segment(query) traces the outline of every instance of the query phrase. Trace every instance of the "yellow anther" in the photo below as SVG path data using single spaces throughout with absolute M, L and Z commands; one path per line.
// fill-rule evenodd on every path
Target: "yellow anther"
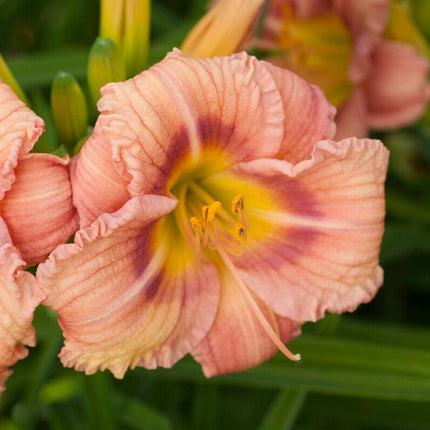
M 240 223 L 237 223 L 235 226 L 234 231 L 235 237 L 239 242 L 242 246 L 243 245 L 246 239 L 245 235 L 246 235 L 245 227 Z
M 190 220 L 192 227 L 196 232 L 200 233 L 202 232 L 202 228 L 201 223 L 196 217 L 191 217 Z
M 231 209 L 232 213 L 237 214 L 244 209 L 244 196 L 243 194 L 239 194 L 233 198 L 232 203 Z
M 212 223 L 215 217 L 216 213 L 217 210 L 221 207 L 221 203 L 218 201 L 216 201 L 211 204 L 212 205 L 206 206 L 205 205 L 202 209 L 202 215 L 204 220 L 208 223 Z
M 202 207 L 202 214 L 203 220 L 207 222 L 208 219 L 209 205 L 207 205 Z

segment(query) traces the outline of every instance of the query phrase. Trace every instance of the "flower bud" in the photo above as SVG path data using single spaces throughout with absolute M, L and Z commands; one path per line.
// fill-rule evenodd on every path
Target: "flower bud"
M 111 39 L 105 39 L 98 37 L 92 47 L 89 55 L 88 70 L 88 83 L 91 96 L 93 101 L 96 102 L 100 97 L 100 88 L 108 82 L 121 81 L 125 80 L 126 77 L 124 65 L 122 58 L 116 45 Z
M 59 72 L 53 82 L 51 90 L 51 106 L 54 119 L 60 140 L 67 148 L 71 152 L 76 143 L 84 136 L 86 136 L 88 119 L 87 107 L 84 95 L 81 88 L 76 80 L 71 74 L 63 72 Z
M 14 92 L 18 97 L 20 99 L 29 106 L 29 103 L 24 93 L 6 63 L 2 55 L 0 53 L 0 80 L 10 86 Z
M 109 38 L 113 40 L 118 47 L 122 55 L 124 61 L 127 77 L 131 77 L 139 73 L 144 70 L 147 59 L 149 41 L 150 19 L 150 0 L 101 0 L 100 34 L 101 38 Z

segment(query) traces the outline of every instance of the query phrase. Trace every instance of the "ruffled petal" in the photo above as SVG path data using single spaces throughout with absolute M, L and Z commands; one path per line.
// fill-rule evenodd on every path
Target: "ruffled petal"
M 199 257 L 183 259 L 185 254 L 174 248 L 167 249 L 166 242 L 157 238 L 167 214 L 173 210 L 177 203 L 175 199 L 159 196 L 147 195 L 131 199 L 117 212 L 100 216 L 90 227 L 80 230 L 76 235 L 75 244 L 62 245 L 55 250 L 47 261 L 39 266 L 36 276 L 49 297 L 44 303 L 57 311 L 65 339 L 65 345 L 60 355 L 63 365 L 92 374 L 98 369 L 108 369 L 117 377 L 121 378 L 129 367 L 142 366 L 153 368 L 157 366 L 169 367 L 199 343 L 206 334 L 214 320 L 218 298 L 218 277 L 212 264 Z
M 333 118 L 336 112 L 335 108 L 328 102 L 322 90 L 314 85 L 310 84 L 300 77 L 295 74 L 265 62 L 265 65 L 271 74 L 277 85 L 281 96 L 284 108 L 284 137 L 278 157 L 286 160 L 294 164 L 310 157 L 315 142 L 323 139 L 332 138 L 336 130 Z
M 398 42 L 383 41 L 379 46 L 374 55 L 372 73 L 365 87 L 366 94 L 368 101 L 369 123 L 372 128 L 389 129 L 403 126 L 416 120 L 422 115 L 428 103 L 430 96 L 430 87 L 428 80 L 429 61 L 415 50 L 412 46 Z
M 1 240 L 0 253 L 0 393 L 5 389 L 4 384 L 7 378 L 13 372 L 9 368 L 17 361 L 27 356 L 28 352 L 24 345 L 34 346 L 36 341 L 34 329 L 31 324 L 35 307 L 46 297 L 38 286 L 35 278 L 29 273 L 22 270 L 24 263 L 13 246 L 7 232 L 7 228 L 0 217 L 0 236 Z
M 104 144 L 102 140 L 96 140 L 93 133 L 91 138 L 85 143 L 77 156 L 73 157 L 70 167 L 70 175 L 73 192 L 73 204 L 77 209 L 79 216 L 80 227 L 85 227 L 89 225 L 99 216 L 104 213 L 112 213 L 119 209 L 130 197 L 127 188 L 128 182 L 116 171 L 112 157 L 112 153 L 108 146 Z
M 23 157 L 15 169 L 16 178 L 10 191 L 6 193 L 0 204 L 0 214 L 6 223 L 15 246 L 19 251 L 22 257 L 29 265 L 43 261 L 56 246 L 67 241 L 78 228 L 78 219 L 72 203 L 72 192 L 67 167 L 68 159 L 64 159 L 48 154 L 30 154 Z
M 353 92 L 339 110 L 335 117 L 336 125 L 336 130 L 335 139 L 340 140 L 349 137 L 365 138 L 368 134 L 368 117 L 367 102 L 365 93 L 361 87 L 357 87 Z
M 125 179 L 130 179 L 129 192 L 133 196 L 149 193 L 164 193 L 169 180 L 181 164 L 189 166 L 195 164 L 208 153 L 213 153 L 222 161 L 218 163 L 222 171 L 229 163 L 276 155 L 282 142 L 284 117 L 281 97 L 273 79 L 265 66 L 245 53 L 224 57 L 203 60 L 187 58 L 176 50 L 155 66 L 126 82 L 108 84 L 102 90 L 103 95 L 98 105 L 101 113 L 95 128 L 98 138 L 110 145 L 118 170 Z
M 229 271 L 225 268 L 220 270 L 221 289 L 218 309 L 215 321 L 209 333 L 204 339 L 192 352 L 193 357 L 201 364 L 204 373 L 208 378 L 215 375 L 238 372 L 255 366 L 270 358 L 278 349 L 263 329 L 244 294 Z M 256 296 L 252 295 L 263 315 L 283 342 L 287 342 L 300 334 L 300 324 L 287 318 L 278 316 Z
M 351 139 L 339 142 L 321 141 L 316 146 L 311 160 L 304 161 L 295 166 L 279 160 L 259 160 L 240 164 L 222 178 L 220 174 L 213 182 L 234 184 L 234 178 L 241 178 L 246 210 L 249 222 L 246 243 L 242 254 L 231 257 L 244 283 L 256 293 L 274 312 L 297 321 L 316 320 L 323 317 L 325 311 L 336 312 L 352 311 L 361 303 L 371 300 L 382 282 L 382 270 L 378 264 L 379 252 L 384 226 L 384 183 L 388 159 L 388 152 L 379 141 Z
M 349 72 L 349 76 L 351 81 L 356 84 L 361 82 L 369 75 L 372 62 L 372 54 L 377 46 L 380 42 L 389 17 L 389 0 L 363 0 L 359 1 L 341 0 L 332 0 L 334 10 L 343 20 L 349 29 L 352 35 L 354 47 Z
M 38 138 L 44 130 L 44 122 L 38 117 L 17 97 L 9 86 L 0 81 L 0 172 L 1 178 L 0 195 L 0 199 L 3 198 L 4 193 L 9 190 L 15 178 L 13 171 L 17 164 L 19 159 L 31 150 Z

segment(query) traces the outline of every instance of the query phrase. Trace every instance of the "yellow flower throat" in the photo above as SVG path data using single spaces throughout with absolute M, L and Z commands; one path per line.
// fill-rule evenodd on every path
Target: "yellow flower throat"
M 287 55 L 286 60 L 286 66 L 309 81 L 321 87 L 324 91 L 328 99 L 334 106 L 339 107 L 349 95 L 352 89 L 352 85 L 349 81 L 348 74 L 352 50 L 352 41 L 351 36 L 344 24 L 337 15 L 332 12 L 327 12 L 315 17 L 307 18 L 296 17 L 290 5 L 284 5 L 282 11 L 282 21 L 276 42 Z

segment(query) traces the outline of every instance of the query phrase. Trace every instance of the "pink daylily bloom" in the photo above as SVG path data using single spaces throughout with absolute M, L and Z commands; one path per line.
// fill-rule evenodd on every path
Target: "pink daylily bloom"
M 351 136 L 364 137 L 370 129 L 392 129 L 404 126 L 416 120 L 423 114 L 430 97 L 430 88 L 427 77 L 430 61 L 411 44 L 388 39 L 384 32 L 387 27 L 391 5 L 389 0 L 368 0 L 356 2 L 348 0 L 274 0 L 269 13 L 263 38 L 259 43 L 270 51 L 283 51 L 281 55 L 274 54 L 270 60 L 276 65 L 288 68 L 321 87 L 325 92 L 328 98 L 339 110 L 335 119 L 338 127 L 336 138 Z
M 45 303 L 57 311 L 66 342 L 60 355 L 64 365 L 90 373 L 107 368 L 120 378 L 129 367 L 169 367 L 186 354 L 191 352 L 207 376 L 247 369 L 269 358 L 278 349 L 293 360 L 299 359 L 283 345 L 299 334 L 302 322 L 319 320 L 326 311 L 336 312 L 351 311 L 374 296 L 383 279 L 378 257 L 384 222 L 384 185 L 388 153 L 380 141 L 351 139 L 334 143 L 333 109 L 318 88 L 290 72 L 244 54 L 208 59 L 190 59 L 176 50 L 159 63 L 129 81 L 105 85 L 99 105 L 100 113 L 93 136 L 73 163 L 72 186 L 82 225 L 73 244 L 60 245 L 38 269 L 37 277 L 48 297 Z M 108 198 L 105 205 L 94 189 Z
M 29 353 L 23 345 L 35 345 L 34 329 L 31 324 L 35 307 L 44 300 L 45 295 L 38 285 L 34 276 L 24 271 L 25 266 L 41 262 L 57 245 L 66 241 L 77 228 L 77 215 L 72 205 L 71 186 L 67 166 L 68 161 L 48 154 L 28 154 L 44 129 L 43 121 L 22 103 L 7 85 L 0 83 L 0 282 L 0 391 L 4 390 L 4 382 L 11 372 L 9 367 Z

